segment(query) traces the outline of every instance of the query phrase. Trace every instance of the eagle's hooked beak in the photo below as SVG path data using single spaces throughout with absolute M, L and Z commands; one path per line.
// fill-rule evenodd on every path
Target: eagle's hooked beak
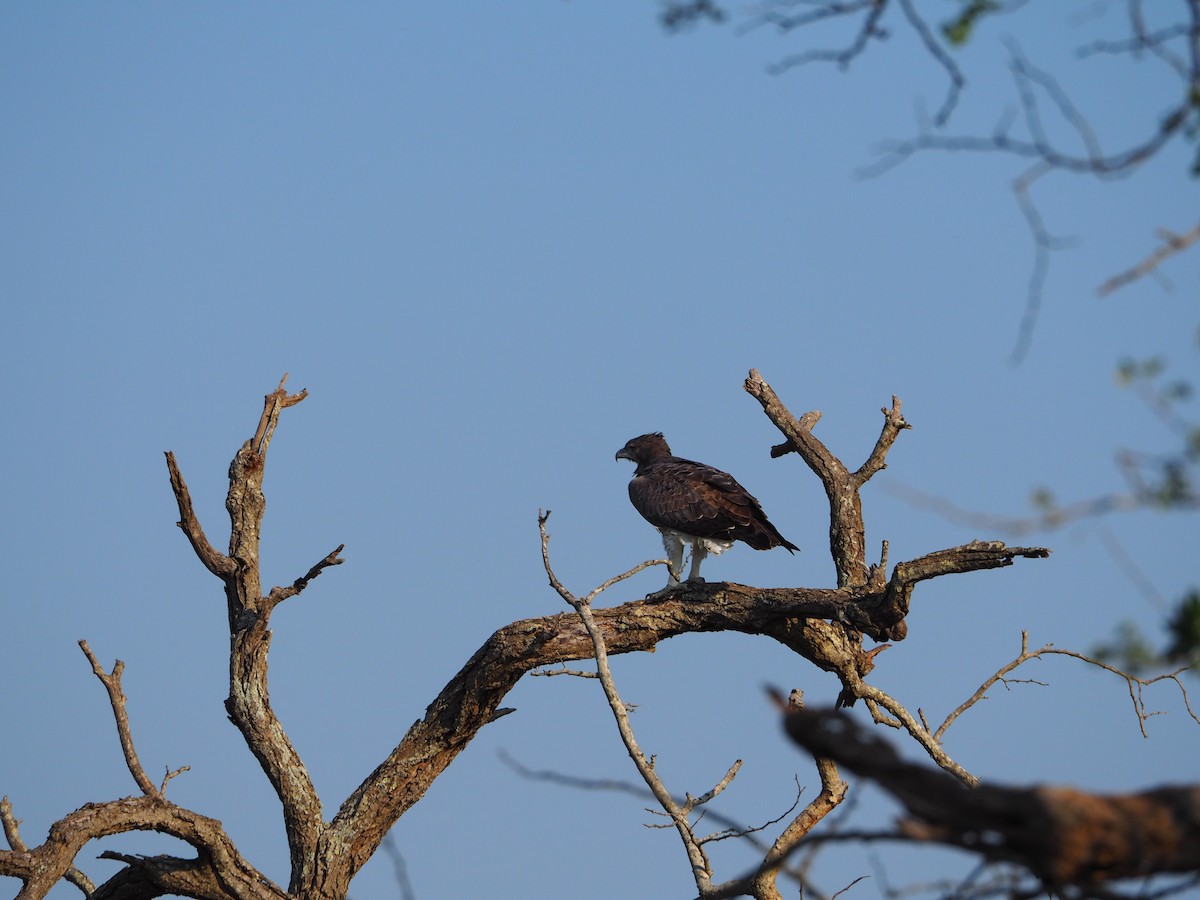
M 629 453 L 626 448 L 623 448 L 615 453 L 615 460 L 626 459 L 632 461 L 632 457 Z

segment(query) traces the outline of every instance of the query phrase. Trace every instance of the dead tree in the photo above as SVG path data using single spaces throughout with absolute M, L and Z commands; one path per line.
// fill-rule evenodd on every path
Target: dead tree
M 199 560 L 223 585 L 230 636 L 228 713 L 280 800 L 292 865 L 287 886 L 274 884 L 237 850 L 221 823 L 175 804 L 148 778 L 135 751 L 121 687 L 122 661 L 106 672 L 83 641 L 82 649 L 108 692 L 127 766 L 140 793 L 132 797 L 90 803 L 56 821 L 42 844 L 28 847 L 6 798 L 0 812 L 10 850 L 0 851 L 0 874 L 21 880 L 20 900 L 43 897 L 58 880 L 69 880 L 93 898 L 147 898 L 170 894 L 200 898 L 345 898 L 353 877 L 381 846 L 387 833 L 482 728 L 504 713 L 499 703 L 525 673 L 561 663 L 653 649 L 661 641 L 690 633 L 733 631 L 772 639 L 840 679 L 844 705 L 862 699 L 876 721 L 905 730 L 956 783 L 974 786 L 978 780 L 947 754 L 936 731 L 867 679 L 880 648 L 864 649 L 863 640 L 900 641 L 906 636 L 905 618 L 918 583 L 935 577 L 1008 566 L 1018 558 L 1046 557 L 1047 549 L 978 541 L 888 566 L 886 542 L 878 562 L 868 564 L 859 488 L 883 467 L 891 445 L 908 426 L 894 398 L 873 449 L 858 469 L 848 469 L 811 433 L 819 412 L 795 418 L 754 370 L 745 385 L 786 439 L 772 451 L 778 457 L 795 451 L 823 483 L 830 503 L 830 544 L 838 575 L 836 587 L 765 589 L 730 583 L 687 584 L 609 608 L 591 610 L 591 597 L 576 598 L 556 580 L 545 556 L 550 582 L 574 608 L 571 612 L 522 620 L 499 628 L 460 669 L 391 751 L 328 818 L 304 764 L 268 700 L 268 662 L 271 613 L 341 559 L 339 546 L 289 585 L 264 589 L 258 565 L 265 503 L 262 488 L 267 453 L 283 411 L 305 399 L 306 391 L 288 395 L 283 382 L 267 396 L 254 435 L 237 450 L 230 466 L 226 506 L 232 523 L 228 551 L 220 552 L 210 542 L 195 513 L 188 488 L 173 453 L 165 455 L 180 526 Z M 788 851 L 845 793 L 832 761 L 817 764 L 824 789 L 766 850 L 762 870 L 749 880 L 717 881 L 695 839 L 688 851 L 699 894 L 707 899 L 743 894 L 763 898 L 779 896 L 774 882 Z M 195 848 L 196 857 L 103 855 L 125 864 L 119 873 L 98 887 L 75 865 L 79 852 L 90 841 L 131 830 L 170 833 Z M 687 842 L 688 814 L 719 793 L 721 787 L 666 807 Z M 609 705 L 618 713 L 619 697 L 612 689 Z

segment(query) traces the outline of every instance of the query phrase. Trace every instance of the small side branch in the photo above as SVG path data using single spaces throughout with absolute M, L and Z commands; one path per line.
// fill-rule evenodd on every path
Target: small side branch
M 344 548 L 344 544 L 340 544 L 324 558 L 317 563 L 303 576 L 297 579 L 288 587 L 278 587 L 273 588 L 267 598 L 267 605 L 273 607 L 279 603 L 302 592 L 312 580 L 316 578 L 325 568 L 343 564 L 344 560 L 338 556 Z
M 1176 234 L 1164 229 L 1159 230 L 1159 237 L 1162 242 L 1161 246 L 1134 266 L 1106 280 L 1097 290 L 1099 296 L 1104 297 L 1156 271 L 1160 265 L 1173 256 L 1185 250 L 1200 239 L 1200 223 L 1196 227 L 1182 234 Z
M 1142 678 L 1075 651 L 1055 648 L 1052 643 L 1035 650 L 1029 648 L 1028 632 L 1023 630 L 1021 634 L 1021 648 L 1019 654 L 986 679 L 974 693 L 948 714 L 939 727 L 932 732 L 932 740 L 940 744 L 950 726 L 968 710 L 985 698 L 989 691 L 998 683 L 1011 684 L 1015 681 L 1006 677 L 1019 667 L 1030 661 L 1053 655 L 1067 656 L 1112 673 L 1125 681 L 1142 736 L 1147 737 L 1147 722 L 1153 716 L 1161 713 L 1149 711 L 1144 696 L 1144 689 L 1162 681 L 1171 681 L 1178 687 L 1186 712 L 1199 725 L 1200 718 L 1191 706 L 1187 691 L 1179 676 L 1187 667 L 1150 678 Z M 1031 683 L 1027 678 L 1022 683 Z
M 854 479 L 860 487 L 875 474 L 886 466 L 885 462 L 887 453 L 902 431 L 913 428 L 901 415 L 901 403 L 899 398 L 893 394 L 891 408 L 880 408 L 885 418 L 884 426 L 876 443 L 868 458 L 854 474 Z
M 655 771 L 653 763 L 640 748 L 632 729 L 626 707 L 619 695 L 609 667 L 606 643 L 590 607 L 591 599 L 605 587 L 632 575 L 646 564 L 608 581 L 584 598 L 575 597 L 558 579 L 549 563 L 548 548 L 549 536 L 545 526 L 550 513 L 546 512 L 538 516 L 544 564 L 550 582 L 562 599 L 575 609 L 592 643 L 598 676 L 612 712 L 622 741 L 637 770 L 660 806 L 672 820 L 687 853 L 697 887 L 703 897 L 710 885 L 712 877 L 711 865 L 692 829 L 688 815 L 696 806 L 719 793 L 732 780 L 740 763 L 735 764 L 723 780 L 702 798 L 688 798 L 682 806 L 677 804 Z
M 904 729 L 925 751 L 936 765 L 962 784 L 973 787 L 979 784 L 979 779 L 954 760 L 924 724 L 915 717 L 898 701 L 873 685 L 861 683 L 859 696 L 867 700 L 874 720 L 878 723 Z M 880 707 L 894 718 L 888 720 L 877 712 Z
M 174 454 L 168 450 L 165 455 L 172 488 L 178 505 L 180 520 L 177 524 L 187 537 L 197 556 L 209 571 L 223 579 L 231 577 L 236 570 L 236 564 L 232 559 L 216 550 L 208 540 L 195 514 L 189 491 L 178 467 Z
M 161 792 L 147 776 L 137 756 L 134 746 L 126 708 L 126 699 L 121 686 L 121 679 L 124 667 L 123 660 L 116 660 L 111 673 L 106 673 L 91 650 L 86 640 L 79 640 L 79 645 L 91 665 L 93 672 L 104 686 L 108 694 L 116 723 L 119 739 L 128 769 L 144 795 L 155 798 L 161 798 Z
M 288 395 L 284 387 L 289 374 L 284 373 L 279 384 L 275 390 L 264 397 L 264 410 L 250 446 L 259 457 L 264 454 L 277 424 L 279 416 L 283 409 L 296 405 L 307 397 L 306 388 L 293 395 Z

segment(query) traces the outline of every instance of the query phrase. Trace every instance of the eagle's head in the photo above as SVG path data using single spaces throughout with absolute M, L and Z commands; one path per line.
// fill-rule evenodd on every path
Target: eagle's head
M 631 439 L 615 455 L 615 459 L 628 459 L 639 465 L 663 457 L 669 457 L 671 453 L 670 449 L 661 432 L 656 432 L 642 435 Z

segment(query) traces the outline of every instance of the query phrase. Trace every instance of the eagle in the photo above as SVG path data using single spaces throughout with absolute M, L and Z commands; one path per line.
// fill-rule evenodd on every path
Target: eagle
M 700 562 L 709 554 L 718 555 L 740 540 L 760 551 L 782 546 L 792 552 L 801 549 L 784 538 L 766 516 L 759 502 L 729 474 L 710 466 L 674 456 L 661 433 L 649 433 L 630 439 L 614 458 L 631 460 L 637 467 L 628 487 L 631 502 L 640 514 L 661 532 L 668 559 L 668 588 L 678 585 L 682 565 L 684 544 L 691 544 L 691 563 L 688 582 L 699 581 Z

